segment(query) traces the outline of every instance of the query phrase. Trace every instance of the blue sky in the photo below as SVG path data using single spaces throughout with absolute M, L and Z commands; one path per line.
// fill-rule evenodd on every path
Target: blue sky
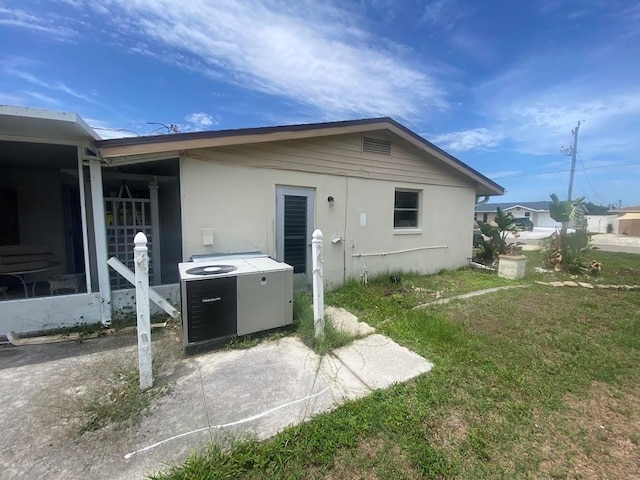
M 580 129 L 574 193 L 598 204 L 640 205 L 640 2 L 628 0 L 522 0 L 516 1 L 434 0 L 341 0 L 228 0 L 206 1 L 174 0 L 0 0 L 0 104 L 31 106 L 78 113 L 93 127 L 132 130 L 140 134 L 163 131 L 162 127 L 145 123 L 177 124 L 182 132 L 390 116 L 506 187 L 506 195 L 493 201 L 530 201 L 547 199 L 550 192 L 566 197 L 571 159 L 559 150 L 572 144 L 571 132 L 579 120 L 584 122 Z M 114 136 L 111 130 L 98 130 L 102 136 Z

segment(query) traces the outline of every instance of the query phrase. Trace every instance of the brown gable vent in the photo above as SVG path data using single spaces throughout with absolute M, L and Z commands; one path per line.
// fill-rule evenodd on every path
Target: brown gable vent
M 382 139 L 375 138 L 364 136 L 363 139 L 363 152 L 372 153 L 390 156 L 391 154 L 391 141 Z

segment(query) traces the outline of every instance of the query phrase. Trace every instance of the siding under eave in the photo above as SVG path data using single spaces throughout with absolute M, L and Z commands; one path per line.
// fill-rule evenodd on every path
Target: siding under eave
M 440 161 L 426 154 L 399 138 L 392 136 L 392 156 L 381 155 L 362 152 L 362 134 L 348 134 L 321 138 L 294 140 L 202 149 L 188 150 L 187 155 L 193 158 L 244 166 L 288 170 L 405 182 L 441 185 L 456 187 L 472 187 L 473 183 L 454 170 L 440 165 Z

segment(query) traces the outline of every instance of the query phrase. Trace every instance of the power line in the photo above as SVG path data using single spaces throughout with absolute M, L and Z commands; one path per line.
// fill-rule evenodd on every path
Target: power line
M 578 151 L 578 156 L 580 160 L 585 176 L 585 178 L 591 189 L 596 197 L 602 202 L 608 205 L 612 204 L 601 198 L 595 190 L 587 174 L 583 159 L 579 152 Z
M 518 178 L 545 175 L 551 174 L 571 172 L 569 168 L 564 170 L 560 170 L 536 173 L 517 175 L 509 175 L 505 176 L 491 177 L 495 179 Z M 584 168 L 584 170 L 588 170 L 608 168 L 613 168 L 627 166 L 633 166 L 640 165 L 640 162 L 633 162 L 635 163 L 630 163 L 610 165 L 606 165 L 590 167 Z
M 125 132 L 132 133 L 138 136 L 141 136 L 141 134 L 134 130 L 128 128 L 131 126 L 141 125 L 154 126 L 160 126 L 152 131 L 147 135 L 152 135 L 157 132 L 164 130 L 169 134 L 180 133 L 178 125 L 172 124 L 167 125 L 163 123 L 157 122 L 134 122 L 128 124 L 122 128 L 113 128 L 92 126 L 93 129 L 97 130 L 101 130 L 119 132 Z

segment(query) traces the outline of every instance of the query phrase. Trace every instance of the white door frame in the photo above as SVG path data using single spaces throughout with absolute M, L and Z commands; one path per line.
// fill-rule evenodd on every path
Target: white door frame
M 276 256 L 278 261 L 284 261 L 284 196 L 301 196 L 307 198 L 307 230 L 306 234 L 307 238 L 306 263 L 304 274 L 294 274 L 294 288 L 303 288 L 310 285 L 311 279 L 311 235 L 314 230 L 315 220 L 315 188 L 303 187 L 295 187 L 281 186 L 277 185 L 276 188 Z

